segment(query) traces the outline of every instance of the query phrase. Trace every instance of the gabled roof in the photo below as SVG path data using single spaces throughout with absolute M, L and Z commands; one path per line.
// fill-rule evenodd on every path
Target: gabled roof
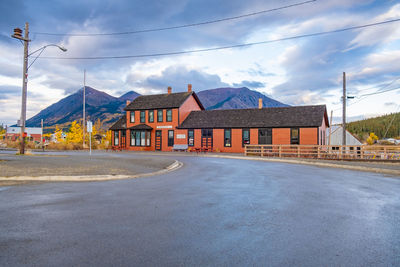
M 123 115 L 121 118 L 110 127 L 110 130 L 125 130 L 126 128 L 126 115 Z
M 145 124 L 140 124 L 133 126 L 128 129 L 135 130 L 150 130 L 154 129 L 150 126 Z
M 322 125 L 323 119 L 326 113 L 326 105 L 316 105 L 314 106 L 302 106 L 280 107 L 257 109 L 242 109 L 220 110 L 192 111 L 189 115 L 178 128 L 186 129 L 195 128 L 245 128 L 284 127 L 318 127 Z
M 205 109 L 204 108 L 197 96 L 194 92 L 184 92 L 180 93 L 163 94 L 153 95 L 146 95 L 140 96 L 131 102 L 128 106 L 123 109 L 126 110 L 134 110 L 155 109 L 174 108 L 178 108 L 185 102 L 188 97 L 193 96 L 201 108 L 201 109 Z

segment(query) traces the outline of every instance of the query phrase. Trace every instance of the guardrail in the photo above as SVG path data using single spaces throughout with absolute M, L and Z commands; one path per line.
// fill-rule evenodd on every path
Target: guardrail
M 287 157 L 310 158 L 333 159 L 347 159 L 370 160 L 393 160 L 400 161 L 400 146 L 368 146 L 370 145 L 353 146 L 315 145 L 245 145 L 245 155 L 247 156 L 254 155 L 252 156 L 271 157 Z

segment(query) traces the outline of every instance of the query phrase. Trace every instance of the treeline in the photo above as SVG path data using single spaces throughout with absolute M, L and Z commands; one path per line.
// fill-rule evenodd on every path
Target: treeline
M 374 118 L 367 119 L 353 122 L 347 124 L 347 130 L 358 137 L 361 140 L 366 140 L 371 132 L 376 134 L 379 139 L 386 138 L 400 138 L 400 113 L 394 113 L 392 114 L 386 115 Z M 388 134 L 385 135 L 386 129 Z

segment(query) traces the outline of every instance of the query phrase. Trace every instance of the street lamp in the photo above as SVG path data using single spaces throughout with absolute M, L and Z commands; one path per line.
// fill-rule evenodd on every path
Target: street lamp
M 18 28 L 14 28 L 14 34 L 10 37 L 24 41 L 24 48 L 23 69 L 23 73 L 22 96 L 21 117 L 20 121 L 21 131 L 20 140 L 21 138 L 20 149 L 20 154 L 25 154 L 25 135 L 26 113 L 27 86 L 28 69 L 37 59 L 46 48 L 50 46 L 54 46 L 58 47 L 62 51 L 66 53 L 67 49 L 56 44 L 52 44 L 46 45 L 33 52 L 30 54 L 28 54 L 28 44 L 31 40 L 29 38 L 29 25 L 27 22 L 25 25 L 25 33 L 23 38 L 22 34 L 22 30 Z M 28 57 L 38 52 L 40 52 L 35 58 L 32 63 L 28 67 Z

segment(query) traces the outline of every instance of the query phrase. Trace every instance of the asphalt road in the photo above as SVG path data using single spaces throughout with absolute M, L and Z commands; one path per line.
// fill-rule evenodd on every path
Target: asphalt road
M 128 180 L 85 183 L 51 183 L 0 188 L 0 266 L 228 266 L 400 266 L 400 177 L 396 177 L 364 172 L 280 163 L 214 158 L 192 157 L 174 157 L 185 164 L 181 169 L 164 175 Z

